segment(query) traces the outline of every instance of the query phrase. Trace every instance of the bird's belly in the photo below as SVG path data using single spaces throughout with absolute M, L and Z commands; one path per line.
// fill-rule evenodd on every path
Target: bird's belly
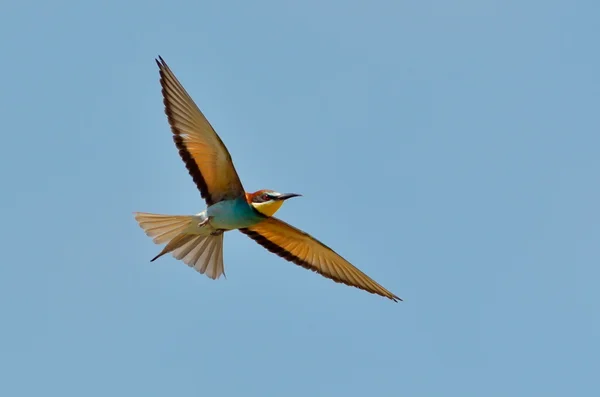
M 228 200 L 219 202 L 214 204 L 207 209 L 208 215 L 211 219 L 210 222 L 213 228 L 217 229 L 230 230 L 251 227 L 264 219 L 248 204 L 244 199 L 237 199 L 235 200 Z

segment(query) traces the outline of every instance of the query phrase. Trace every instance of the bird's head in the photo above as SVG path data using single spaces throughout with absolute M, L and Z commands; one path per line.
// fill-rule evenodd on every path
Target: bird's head
M 282 205 L 284 201 L 290 198 L 300 196 L 300 194 L 290 193 L 281 193 L 271 190 L 267 190 L 263 189 L 253 193 L 246 193 L 246 198 L 249 204 L 262 214 L 269 217 L 274 215 Z

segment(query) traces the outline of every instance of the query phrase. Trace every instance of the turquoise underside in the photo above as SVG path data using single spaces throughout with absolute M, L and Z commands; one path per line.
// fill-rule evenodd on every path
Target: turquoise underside
M 212 218 L 211 221 L 212 226 L 216 228 L 229 230 L 250 227 L 258 223 L 264 219 L 248 204 L 244 198 L 239 198 L 239 199 L 223 201 L 214 204 L 207 209 L 208 215 Z

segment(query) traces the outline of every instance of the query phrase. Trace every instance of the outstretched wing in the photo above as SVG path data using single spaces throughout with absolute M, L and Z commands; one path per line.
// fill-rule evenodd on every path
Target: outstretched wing
M 308 234 L 274 217 L 270 217 L 252 227 L 239 230 L 271 252 L 276 254 L 287 260 L 305 268 L 316 272 L 335 281 L 386 297 L 395 301 L 402 300 L 366 275 L 330 248 Z
M 244 190 L 227 149 L 211 125 L 161 57 L 156 61 L 160 71 L 160 79 L 166 114 L 173 133 L 173 138 L 180 155 L 206 203 L 210 205 L 223 200 L 233 199 L 244 195 Z

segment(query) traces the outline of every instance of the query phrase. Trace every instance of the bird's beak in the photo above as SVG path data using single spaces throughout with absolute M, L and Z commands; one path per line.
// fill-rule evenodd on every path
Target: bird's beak
M 287 194 L 282 194 L 277 197 L 276 199 L 281 201 L 286 200 L 290 198 L 297 197 L 301 196 L 301 194 L 291 193 L 285 193 Z

